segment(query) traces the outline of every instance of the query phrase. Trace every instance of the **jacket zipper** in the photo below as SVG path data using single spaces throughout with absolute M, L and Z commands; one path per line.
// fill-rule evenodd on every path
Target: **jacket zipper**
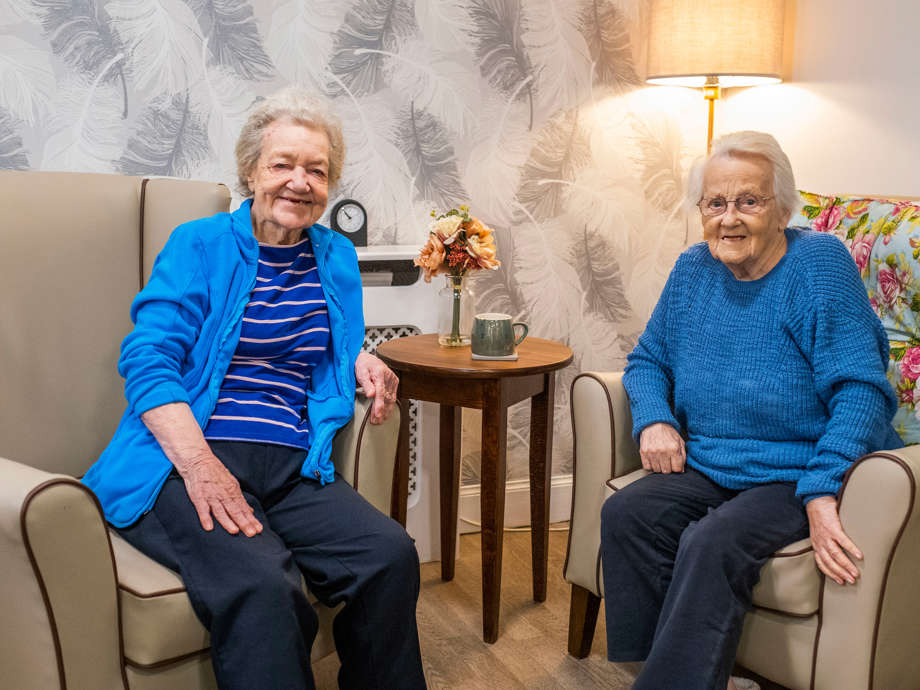
M 324 293 L 328 302 L 332 301 L 336 310 L 336 317 L 341 327 L 341 337 L 344 342 L 340 348 L 333 347 L 334 360 L 333 365 L 333 373 L 335 378 L 336 390 L 339 396 L 344 396 L 343 382 L 345 375 L 344 368 L 346 363 L 345 352 L 345 344 L 347 337 L 344 313 L 327 271 L 328 267 L 326 261 L 329 245 L 329 238 L 322 237 L 323 242 L 322 249 L 322 258 L 317 250 L 314 242 L 314 251 L 316 255 L 318 269 L 321 279 Z M 336 330 L 330 319 L 330 337 L 335 337 Z M 336 353 L 338 349 L 341 354 Z
M 228 323 L 221 336 L 217 352 L 222 352 L 224 345 L 228 338 L 230 333 L 240 321 L 252 291 L 255 286 L 258 266 L 256 262 L 251 268 L 251 274 L 248 287 L 244 292 L 234 310 L 233 317 Z M 219 395 L 219 388 L 227 371 L 225 367 L 219 381 L 216 368 L 210 379 L 208 389 L 210 410 L 208 414 L 208 419 L 216 406 L 216 399 Z M 203 429 L 209 419 L 198 420 Z

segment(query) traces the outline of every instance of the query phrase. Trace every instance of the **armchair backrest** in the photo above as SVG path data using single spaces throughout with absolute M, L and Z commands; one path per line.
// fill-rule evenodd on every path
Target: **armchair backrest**
M 229 207 L 229 190 L 215 183 L 79 173 L 0 171 L 0 204 L 4 219 L 0 230 L 0 455 L 47 471 L 81 475 L 98 456 L 113 433 L 124 408 L 123 383 L 116 370 L 120 343 L 131 327 L 129 306 L 171 229 L 180 222 L 224 211 Z

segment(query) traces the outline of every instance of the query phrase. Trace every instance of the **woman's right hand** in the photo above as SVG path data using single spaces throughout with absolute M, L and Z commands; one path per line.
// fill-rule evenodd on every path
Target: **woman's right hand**
M 176 469 L 184 481 L 188 495 L 196 510 L 203 529 L 210 532 L 213 528 L 213 516 L 229 534 L 237 534 L 241 529 L 248 538 L 254 536 L 262 531 L 262 524 L 256 519 L 252 508 L 243 497 L 238 481 L 213 453 L 206 453 Z
M 663 423 L 654 423 L 643 429 L 640 435 L 640 456 L 643 468 L 658 473 L 684 472 L 686 456 L 684 440 L 671 424 Z
M 203 529 L 209 531 L 213 529 L 213 517 L 231 534 L 236 534 L 241 530 L 249 538 L 262 531 L 262 524 L 256 519 L 252 508 L 243 497 L 238 481 L 211 450 L 188 405 L 183 402 L 174 402 L 152 408 L 141 415 L 141 419 L 151 432 L 184 481 L 188 495 L 196 510 Z

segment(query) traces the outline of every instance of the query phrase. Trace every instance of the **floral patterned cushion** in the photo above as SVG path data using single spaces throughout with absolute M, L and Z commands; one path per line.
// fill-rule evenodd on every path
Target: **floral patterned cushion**
M 920 375 L 920 241 L 920 201 L 892 200 L 851 196 L 829 197 L 800 192 L 805 205 L 790 223 L 834 234 L 844 242 L 854 259 L 867 290 L 870 301 L 887 332 L 891 349 L 888 376 L 900 400 L 900 406 L 894 420 L 895 427 L 905 443 L 920 443 L 920 392 L 916 383 Z
M 803 205 L 800 211 L 793 216 L 789 224 L 791 226 L 808 227 L 815 230 L 827 231 L 829 216 L 838 203 L 838 198 L 833 196 L 826 196 L 800 191 L 799 193 L 802 199 Z
M 896 431 L 907 445 L 920 443 L 920 390 L 917 386 L 917 380 L 920 375 L 920 347 L 899 341 L 890 342 L 891 350 L 887 375 L 899 399 L 899 406 L 893 422 Z

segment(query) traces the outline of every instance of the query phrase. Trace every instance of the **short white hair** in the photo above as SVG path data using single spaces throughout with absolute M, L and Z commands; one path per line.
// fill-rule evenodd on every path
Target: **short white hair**
M 330 102 L 323 97 L 295 86 L 289 86 L 278 91 L 253 105 L 247 120 L 243 126 L 236 145 L 236 156 L 239 191 L 245 199 L 253 195 L 248 180 L 261 154 L 265 132 L 274 122 L 287 120 L 297 124 L 321 130 L 326 134 L 329 145 L 328 187 L 333 191 L 338 183 L 344 166 L 345 146 L 341 121 L 334 113 Z
M 788 157 L 772 135 L 762 132 L 748 130 L 727 134 L 714 141 L 709 155 L 697 159 L 692 165 L 688 175 L 685 206 L 689 212 L 698 204 L 702 197 L 704 172 L 707 165 L 716 158 L 744 156 L 760 156 L 769 162 L 773 171 L 773 193 L 779 208 L 791 218 L 801 207 L 802 201 L 795 184 L 793 171 Z

